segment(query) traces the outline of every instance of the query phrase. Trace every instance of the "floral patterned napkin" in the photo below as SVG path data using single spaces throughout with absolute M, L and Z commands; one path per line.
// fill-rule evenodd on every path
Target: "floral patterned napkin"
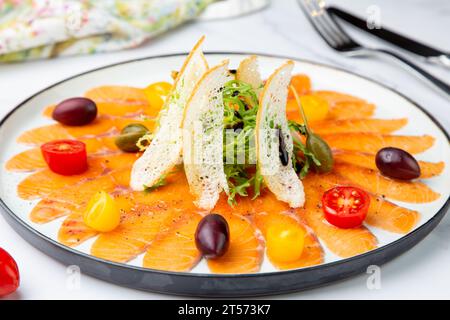
M 136 47 L 148 39 L 195 17 L 209 4 L 215 0 L 0 0 L 0 62 L 7 62 L 81 54 L 85 54 L 110 51 Z

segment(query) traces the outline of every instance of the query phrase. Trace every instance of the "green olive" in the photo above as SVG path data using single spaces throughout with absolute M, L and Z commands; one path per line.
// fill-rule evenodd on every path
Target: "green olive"
M 139 148 L 136 145 L 137 141 L 149 131 L 144 125 L 140 124 L 131 124 L 123 128 L 120 135 L 116 137 L 115 142 L 118 148 L 125 152 L 138 152 Z
M 320 162 L 320 166 L 313 164 L 315 170 L 320 173 L 326 173 L 331 171 L 333 167 L 334 160 L 333 159 L 332 152 L 328 144 L 321 138 L 317 135 L 310 133 L 307 138 L 306 143 L 307 148 L 311 151 Z

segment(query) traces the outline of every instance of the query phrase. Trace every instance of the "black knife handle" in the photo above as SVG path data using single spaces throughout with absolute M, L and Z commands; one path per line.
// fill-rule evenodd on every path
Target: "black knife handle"
M 444 55 L 449 57 L 449 54 L 441 51 L 397 33 L 388 29 L 384 28 L 379 28 L 369 29 L 366 21 L 356 16 L 334 6 L 329 6 L 331 7 L 327 7 L 327 11 L 336 16 L 356 27 L 403 49 L 425 57 L 434 57 Z
M 412 62 L 408 59 L 392 51 L 383 49 L 368 49 L 372 52 L 377 53 L 381 53 L 392 57 L 396 59 L 404 64 L 421 76 L 433 83 L 436 87 L 440 89 L 447 94 L 448 99 L 450 96 L 450 85 L 437 78 L 426 71 Z

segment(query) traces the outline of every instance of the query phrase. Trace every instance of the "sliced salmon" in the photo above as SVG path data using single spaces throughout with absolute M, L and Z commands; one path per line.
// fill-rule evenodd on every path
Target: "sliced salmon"
M 385 135 L 374 133 L 338 133 L 336 134 L 323 134 L 321 135 L 332 148 L 339 149 L 371 153 L 376 154 L 381 149 L 387 147 L 396 147 L 404 150 L 410 153 L 415 154 L 423 152 L 427 150 L 433 146 L 435 139 L 432 137 L 427 135 L 419 136 L 409 136 Z
M 201 215 L 194 213 L 185 216 L 168 232 L 156 237 L 151 243 L 147 249 L 143 262 L 143 267 L 148 268 L 168 271 L 185 272 L 189 271 L 201 260 L 201 255 L 196 246 L 195 241 L 195 232 L 198 224 L 201 218 Z
M 367 228 L 363 227 L 348 229 L 340 229 L 328 223 L 325 218 L 321 206 L 321 199 L 322 195 L 325 190 L 314 174 L 309 174 L 303 181 L 305 189 L 306 199 L 305 209 L 299 211 L 300 216 L 304 218 L 307 223 L 314 231 L 319 238 L 333 253 L 341 257 L 350 257 L 370 251 L 377 248 L 377 239 Z
M 89 239 L 94 237 L 98 234 L 97 231 L 86 226 L 83 220 L 83 212 L 74 212 L 69 215 L 63 222 L 58 232 L 58 241 L 65 245 L 70 247 L 74 247 L 80 244 Z
M 320 264 L 324 261 L 323 255 L 323 251 L 318 241 L 309 229 L 309 228 L 291 215 L 287 214 L 277 213 L 272 212 L 272 213 L 263 212 L 253 215 L 253 222 L 266 238 L 268 228 L 272 225 L 284 225 L 288 227 L 292 225 L 300 226 L 308 231 L 306 235 L 303 252 L 301 256 L 298 260 L 291 262 L 283 262 L 277 261 L 268 256 L 271 263 L 278 269 L 283 270 L 299 268 Z
M 42 156 L 41 150 L 38 148 L 34 148 L 32 149 L 26 150 L 16 155 L 8 160 L 5 166 L 6 170 L 10 171 L 21 172 L 27 172 L 36 170 L 46 168 L 47 166 Z
M 30 218 L 33 222 L 40 223 L 45 223 L 66 215 L 85 206 L 92 196 L 97 192 L 101 190 L 108 192 L 113 192 L 118 186 L 112 175 L 104 175 L 94 179 L 89 179 L 73 185 L 68 185 L 62 188 L 54 190 L 43 199 L 39 201 L 30 214 Z
M 132 164 L 133 154 L 118 154 L 116 155 L 110 155 L 102 157 L 93 157 L 88 160 L 89 166 L 87 171 L 82 174 L 70 176 L 65 176 L 54 173 L 48 169 L 41 170 L 28 176 L 20 182 L 17 188 L 19 197 L 23 199 L 28 200 L 45 197 L 55 192 L 59 192 L 64 188 L 78 186 L 90 180 L 95 180 L 104 174 L 112 170 L 117 170 L 126 168 L 130 169 Z M 94 185 L 95 181 L 91 181 Z
M 84 222 L 83 217 L 85 210 L 85 205 L 83 206 L 77 206 L 63 222 L 58 232 L 58 240 L 67 246 L 74 247 L 79 245 L 85 241 L 95 237 L 98 233 L 97 231 L 86 226 Z M 114 198 L 117 205 L 121 213 L 122 218 L 128 214 L 134 204 L 133 198 L 127 194 L 118 194 L 110 193 Z
M 110 102 L 121 103 L 138 104 L 149 103 L 143 89 L 134 87 L 124 86 L 112 86 L 100 86 L 89 90 L 85 93 L 85 97 L 89 98 L 93 100 L 97 103 L 102 102 Z
M 364 118 L 368 118 L 372 116 L 375 109 L 375 105 L 367 102 L 365 100 L 346 94 L 336 92 L 332 91 L 313 91 L 312 95 L 317 95 L 324 99 L 329 103 L 330 109 L 327 118 L 330 119 L 341 119 Z
M 416 211 L 398 206 L 386 200 L 379 196 L 369 193 L 370 199 L 370 204 L 365 223 L 372 226 L 391 232 L 405 234 L 412 230 L 417 224 L 420 219 L 420 214 Z M 328 189 L 340 185 L 356 185 L 338 174 L 332 173 L 331 174 L 321 175 L 317 175 L 317 180 L 323 188 Z
M 153 240 L 159 235 L 168 232 L 173 224 L 183 217 L 184 211 L 177 208 L 169 207 L 163 203 L 150 206 L 146 205 L 135 208 L 126 214 L 120 224 L 114 231 L 101 234 L 94 243 L 91 248 L 91 254 L 97 257 L 108 260 L 118 262 L 127 262 L 133 259 L 138 255 L 144 252 Z
M 230 244 L 227 252 L 220 258 L 208 260 L 208 266 L 211 272 L 215 273 L 228 274 L 253 273 L 259 271 L 263 258 L 263 245 L 257 234 L 256 230 L 246 218 L 233 214 L 223 215 L 228 222 L 230 233 Z
M 338 163 L 345 163 L 357 165 L 369 169 L 378 170 L 375 163 L 375 155 L 356 151 L 334 150 L 333 154 L 334 160 Z M 430 178 L 441 174 L 445 167 L 445 163 L 441 161 L 436 163 L 423 161 L 418 161 L 421 171 L 420 178 Z
M 333 170 L 347 179 L 351 182 L 374 194 L 376 194 L 384 198 L 385 197 L 395 200 L 413 203 L 425 203 L 434 201 L 440 197 L 440 194 L 435 192 L 425 184 L 420 182 L 410 182 L 391 179 L 383 176 L 377 171 L 347 164 L 335 164 Z
M 5 167 L 8 171 L 21 172 L 29 172 L 41 169 L 48 167 L 42 156 L 40 148 L 33 148 L 24 151 L 16 155 L 7 161 Z M 86 148 L 88 155 L 97 155 L 101 156 L 108 153 L 119 152 L 119 150 L 114 142 L 114 138 L 108 138 L 103 138 L 79 139 L 86 144 Z
M 318 134 L 348 133 L 351 132 L 368 132 L 375 133 L 388 134 L 397 130 L 398 130 L 406 125 L 408 121 L 405 117 L 401 119 L 352 119 L 330 120 L 311 122 L 310 125 L 313 131 Z

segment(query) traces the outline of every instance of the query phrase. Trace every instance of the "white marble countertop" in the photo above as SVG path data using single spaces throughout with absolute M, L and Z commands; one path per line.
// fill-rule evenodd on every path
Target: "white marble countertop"
M 314 31 L 298 7 L 295 0 L 273 0 L 270 8 L 254 14 L 230 20 L 194 22 L 170 32 L 137 49 L 113 53 L 7 65 L 0 65 L 0 118 L 17 104 L 35 92 L 57 81 L 93 68 L 120 61 L 153 55 L 187 51 L 199 36 L 205 34 L 208 38 L 204 49 L 211 51 L 241 51 L 269 53 L 304 58 L 339 66 L 378 80 L 396 89 L 422 105 L 438 119 L 450 131 L 450 103 L 424 83 L 397 66 L 380 60 L 354 59 L 343 57 L 330 50 Z M 369 275 L 362 275 L 317 289 L 272 298 L 303 299 L 378 299 L 401 298 L 450 298 L 450 218 L 448 214 L 438 227 L 423 241 L 411 250 L 381 267 L 381 288 L 377 290 L 368 290 L 366 282 Z M 6 248 L 15 258 L 20 266 L 22 279 L 20 290 L 9 298 L 18 299 L 164 299 L 173 297 L 124 288 L 82 275 L 80 290 L 67 290 L 67 274 L 66 267 L 31 246 L 11 229 L 4 220 L 0 217 L 0 246 Z M 407 0 L 400 1 L 378 0 L 337 0 L 331 2 L 364 16 L 369 5 L 378 5 L 381 10 L 381 23 L 444 50 L 450 51 L 450 38 L 447 32 L 450 28 L 450 2 L 446 0 Z M 450 80 L 450 70 L 422 64 L 428 70 L 445 79 Z M 370 43 L 379 43 L 371 38 Z M 369 42 L 365 36 L 361 38 Z

